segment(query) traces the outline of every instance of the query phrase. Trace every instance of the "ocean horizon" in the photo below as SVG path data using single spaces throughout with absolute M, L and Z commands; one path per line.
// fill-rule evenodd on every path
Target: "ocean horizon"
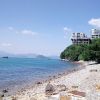
M 19 88 L 23 88 L 27 85 L 30 85 L 36 82 L 44 79 L 48 79 L 48 77 L 56 75 L 59 73 L 62 73 L 66 71 L 70 70 L 74 68 L 76 68 L 77 64 L 76 64 L 72 62 L 64 61 L 59 60 L 61 59 L 55 59 L 39 58 L 7 58 L 9 59 L 4 58 L 0 58 L 0 92 L 2 92 L 2 90 L 6 89 L 13 90 L 13 91 Z

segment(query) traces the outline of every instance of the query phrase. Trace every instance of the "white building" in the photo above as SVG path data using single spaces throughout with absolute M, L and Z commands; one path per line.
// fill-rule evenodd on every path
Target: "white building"
M 91 38 L 93 39 L 98 38 L 100 38 L 100 30 L 98 29 L 94 29 L 90 30 L 92 31 L 91 37 L 92 36 Z
M 80 32 L 82 33 L 74 33 L 72 34 L 72 38 L 71 39 L 73 44 L 89 44 L 91 40 L 91 39 L 87 37 L 84 33 Z

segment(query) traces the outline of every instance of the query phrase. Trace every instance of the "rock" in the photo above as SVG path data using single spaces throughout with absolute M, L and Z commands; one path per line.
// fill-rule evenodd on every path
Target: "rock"
M 0 96 L 0 97 L 4 97 L 4 94 L 3 94 L 1 95 Z
M 99 70 L 95 69 L 91 69 L 90 72 L 97 72 Z
M 45 94 L 48 95 L 53 95 L 55 91 L 55 89 L 53 85 L 49 83 L 49 85 L 48 83 L 45 89 Z
M 6 93 L 9 91 L 6 89 L 5 89 L 1 92 Z
M 57 74 L 60 76 L 61 76 L 61 74 Z
M 42 82 L 36 82 L 36 84 L 42 84 Z
M 73 89 L 74 87 L 74 89 L 79 87 L 77 86 L 72 86 Z
M 56 78 L 55 74 L 53 77 L 54 78 Z
M 56 89 L 58 92 L 62 91 L 66 91 L 66 89 L 67 89 L 65 85 L 58 85 L 57 84 Z

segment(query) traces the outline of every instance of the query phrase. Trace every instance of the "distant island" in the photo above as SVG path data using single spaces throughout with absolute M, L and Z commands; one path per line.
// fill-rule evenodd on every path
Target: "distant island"
M 53 58 L 53 59 L 56 57 L 52 56 L 46 56 L 38 54 L 31 53 L 23 54 L 13 54 L 2 51 L 0 51 L 0 57 L 3 58 L 15 57 L 18 58 L 39 58 L 43 59 L 41 58 L 45 59 L 49 59 Z M 58 55 L 56 58 L 59 58 Z

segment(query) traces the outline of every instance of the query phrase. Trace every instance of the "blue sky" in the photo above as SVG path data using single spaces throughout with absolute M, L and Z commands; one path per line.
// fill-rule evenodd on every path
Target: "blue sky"
M 61 51 L 65 49 L 67 46 L 71 44 L 71 40 L 70 39 L 72 32 L 83 32 L 90 36 L 90 32 L 91 28 L 100 28 L 100 0 L 0 0 L 0 51 L 5 51 L 11 53 L 33 53 L 47 55 L 59 55 Z

